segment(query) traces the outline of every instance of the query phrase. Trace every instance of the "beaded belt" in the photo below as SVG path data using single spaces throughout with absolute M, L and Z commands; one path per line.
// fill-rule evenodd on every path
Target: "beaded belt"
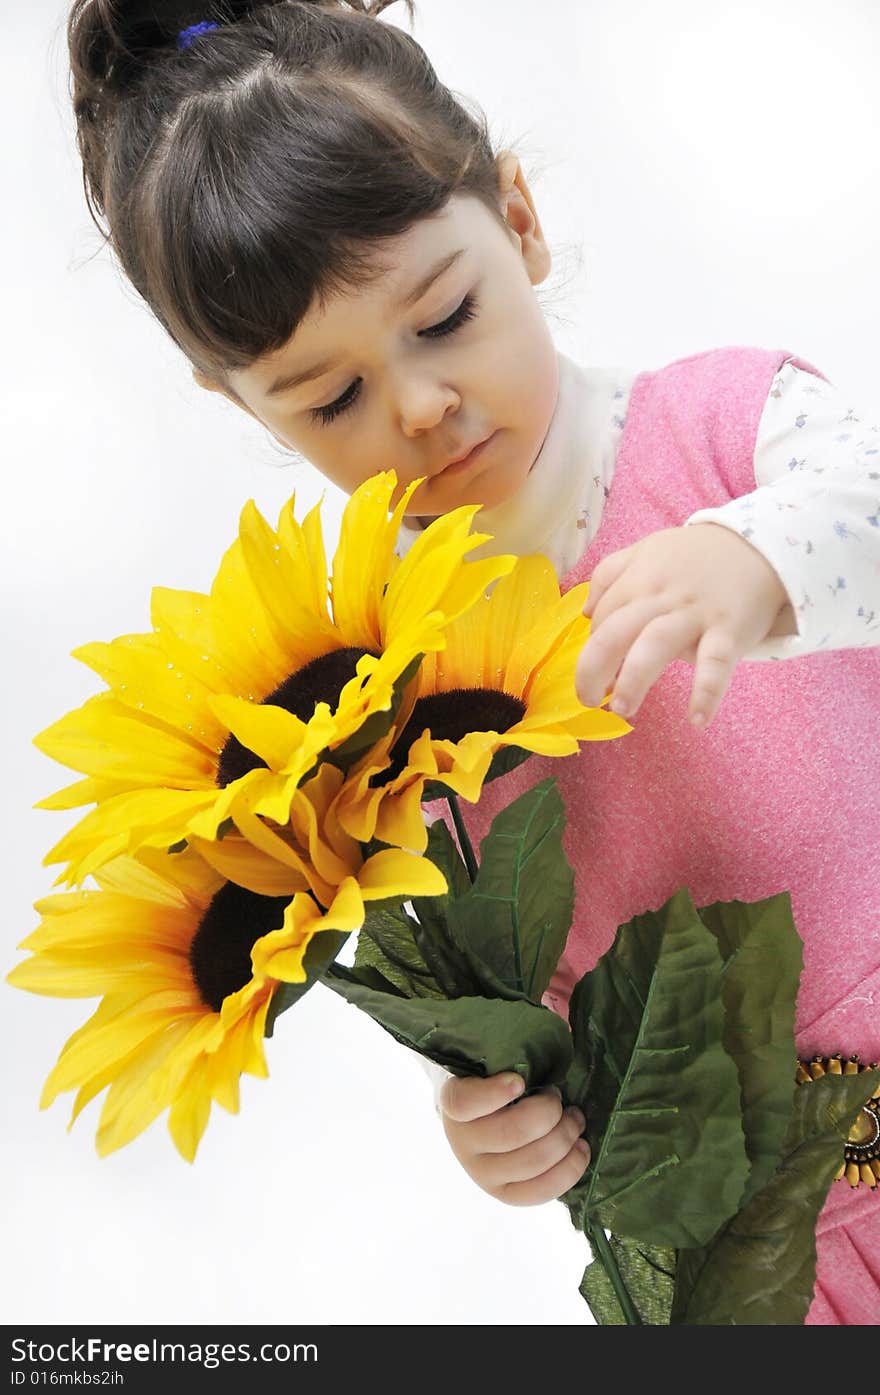
M 844 1160 L 835 1176 L 834 1181 L 844 1179 L 854 1189 L 863 1184 L 876 1191 L 880 1177 L 880 1085 L 857 1116 L 844 1145 Z M 815 1056 L 809 1061 L 798 1061 L 796 1083 L 804 1084 L 828 1074 L 854 1075 L 864 1070 L 877 1068 L 878 1062 L 867 1066 L 861 1064 L 858 1055 L 852 1055 L 845 1061 L 840 1052 L 830 1057 Z

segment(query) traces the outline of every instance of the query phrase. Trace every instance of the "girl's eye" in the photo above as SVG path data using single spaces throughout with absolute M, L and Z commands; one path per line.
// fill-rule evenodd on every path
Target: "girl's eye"
M 476 298 L 471 294 L 467 294 L 457 310 L 444 321 L 420 332 L 421 336 L 429 338 L 439 338 L 452 333 L 474 317 L 477 311 Z M 361 379 L 357 379 L 339 398 L 327 405 L 310 410 L 311 418 L 324 424 L 328 424 L 336 417 L 354 405 L 360 395 L 360 387 Z
M 425 337 L 437 338 L 453 332 L 466 322 L 474 318 L 476 311 L 476 301 L 474 295 L 468 294 L 455 312 L 444 321 L 421 332 Z

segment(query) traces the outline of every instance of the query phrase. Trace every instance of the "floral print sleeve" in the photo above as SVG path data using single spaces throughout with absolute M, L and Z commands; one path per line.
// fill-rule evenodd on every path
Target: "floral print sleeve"
M 757 490 L 720 508 L 699 510 L 685 523 L 716 522 L 737 532 L 760 551 L 775 569 L 789 596 L 799 634 L 764 641 L 743 657 L 750 660 L 786 658 L 822 650 L 880 645 L 880 414 L 857 409 L 832 385 L 788 362 L 776 374 L 759 424 L 754 461 Z

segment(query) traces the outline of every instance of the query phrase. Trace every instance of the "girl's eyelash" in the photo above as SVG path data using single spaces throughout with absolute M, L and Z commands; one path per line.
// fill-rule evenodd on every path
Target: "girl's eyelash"
M 477 311 L 476 297 L 468 293 L 456 310 L 445 321 L 420 332 L 424 336 L 430 338 L 440 338 L 455 331 L 468 321 L 474 318 Z M 309 410 L 312 418 L 326 424 L 351 407 L 357 400 L 360 394 L 360 379 L 357 379 L 338 399 L 325 406 Z

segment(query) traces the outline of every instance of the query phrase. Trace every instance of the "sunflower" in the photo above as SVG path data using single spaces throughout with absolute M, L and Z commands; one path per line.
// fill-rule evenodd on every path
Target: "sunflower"
M 422 852 L 427 845 L 427 829 L 420 809 L 423 798 L 436 798 L 439 785 L 472 802 L 478 801 L 484 782 L 532 753 L 555 757 L 573 754 L 582 740 L 609 740 L 632 730 L 625 720 L 600 708 L 584 708 L 574 689 L 576 660 L 590 632 L 590 621 L 582 612 L 589 586 L 586 582 L 561 595 L 556 574 L 548 559 L 538 555 L 519 558 L 512 571 L 497 582 L 490 594 L 457 618 L 447 629 L 445 649 L 426 655 L 389 732 L 351 768 L 339 805 L 339 818 L 348 833 L 363 841 L 372 838 Z
M 304 982 L 306 975 L 303 960 L 312 938 L 323 928 L 321 906 L 335 904 L 344 888 L 355 929 L 363 925 L 367 901 L 441 895 L 448 889 L 444 875 L 430 859 L 398 846 L 369 850 L 343 829 L 338 813 L 347 785 L 345 774 L 328 761 L 292 796 L 289 823 L 285 828 L 272 825 L 243 807 L 239 813 L 241 832 L 213 842 L 194 837 L 191 846 L 225 878 L 257 894 L 272 896 L 281 884 L 308 894 L 296 895 L 287 926 L 293 933 L 293 941 L 266 961 L 263 948 L 254 948 L 254 968 L 265 966 L 287 982 Z
M 299 526 L 291 498 L 274 531 L 250 502 L 242 513 L 239 536 L 224 556 L 209 595 L 157 588 L 152 598 L 152 632 L 84 646 L 74 653 L 102 677 L 109 688 L 41 733 L 34 742 L 41 751 L 87 776 L 37 806 L 57 810 L 97 804 L 48 854 L 44 863 L 68 863 L 57 880 L 72 885 L 117 855 L 146 846 L 168 849 L 193 833 L 213 839 L 246 794 L 251 808 L 267 807 L 282 824 L 294 790 L 323 755 L 344 750 L 375 715 L 393 708 L 396 685 L 421 655 L 443 647 L 445 628 L 514 565 L 513 556 L 461 564 L 467 553 L 487 540 L 487 535 L 468 532 L 478 505 L 457 509 L 432 523 L 402 561 L 393 552 L 402 515 L 420 479 L 409 485 L 388 518 L 397 477 L 389 471 L 365 482 L 347 503 L 329 582 L 317 505 Z
M 260 894 L 229 881 L 190 848 L 177 855 L 144 848 L 133 857 L 118 857 L 93 874 L 100 889 L 56 893 L 35 904 L 42 923 L 19 947 L 32 953 L 7 976 L 12 985 L 51 996 L 103 998 L 90 1020 L 69 1038 L 44 1088 L 40 1107 L 48 1107 L 61 1091 L 76 1090 L 71 1126 L 85 1105 L 108 1086 L 97 1129 L 97 1149 L 102 1156 L 129 1143 L 167 1109 L 169 1129 L 180 1154 L 192 1162 L 214 1101 L 231 1112 L 238 1112 L 240 1075 L 268 1075 L 263 1045 L 269 1008 L 281 983 L 306 981 L 303 959 L 309 944 L 320 932 L 351 932 L 364 922 L 364 900 L 398 894 L 435 894 L 446 887 L 441 872 L 424 858 L 380 854 L 322 886 L 327 902 L 320 906 L 308 889 L 309 874 L 264 855 L 261 884 L 270 894 Z M 339 948 L 338 935 L 329 939 L 330 958 Z

